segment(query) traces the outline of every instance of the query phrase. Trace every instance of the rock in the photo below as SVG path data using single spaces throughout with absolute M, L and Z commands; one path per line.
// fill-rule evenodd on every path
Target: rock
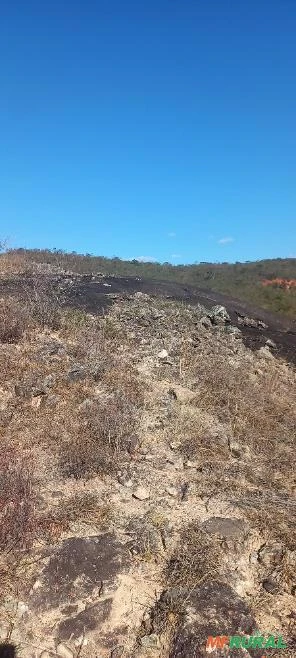
M 73 658 L 73 653 L 65 644 L 61 643 L 57 645 L 57 655 L 62 658 Z
M 267 346 L 262 346 L 257 352 L 258 357 L 266 359 L 273 360 L 274 358 L 273 354 L 272 354 Z
M 173 497 L 177 497 L 178 495 L 178 490 L 174 487 L 169 487 L 171 486 L 167 487 L 166 487 L 165 491 L 171 496 Z
M 170 443 L 170 448 L 173 450 L 178 450 L 181 446 L 181 442 L 177 441 L 175 441 Z
M 172 396 L 174 396 L 174 399 L 177 399 L 180 404 L 185 404 L 189 403 L 196 398 L 196 393 L 187 388 L 180 385 L 175 385 L 173 389 L 169 389 L 168 393 Z
M 85 366 L 84 366 L 80 364 L 74 364 L 68 371 L 67 376 L 68 380 L 73 381 L 78 381 L 86 378 L 87 374 Z
M 272 349 L 276 349 L 277 345 L 276 344 L 273 340 L 269 339 L 268 339 L 265 344 L 268 347 Z
M 133 481 L 128 477 L 130 476 L 126 475 L 123 474 L 118 476 L 118 483 L 127 488 L 131 488 L 133 485 Z
M 28 614 L 29 609 L 28 605 L 26 605 L 23 601 L 19 601 L 17 605 L 17 614 L 18 618 L 22 618 L 27 612 Z
M 38 409 L 41 404 L 43 397 L 44 396 L 40 395 L 32 398 L 31 405 L 34 409 Z
M 222 517 L 211 517 L 202 523 L 201 526 L 202 529 L 209 534 L 216 534 L 226 539 L 241 539 L 245 537 L 248 533 L 248 527 L 246 523 L 242 519 Z
M 153 634 L 143 636 L 140 641 L 141 642 L 141 646 L 145 648 L 149 648 L 156 649 L 160 647 L 159 637 L 154 633 L 151 633 Z
M 255 328 L 263 329 L 267 329 L 269 327 L 262 320 L 258 319 L 258 320 L 241 315 L 238 315 L 238 324 L 248 327 Z
M 82 599 L 86 599 L 90 595 L 97 584 L 103 582 L 106 589 L 111 590 L 114 586 L 117 576 L 130 562 L 130 554 L 125 545 L 113 533 L 107 532 L 102 534 L 86 537 L 71 537 L 64 540 L 50 549 L 44 549 L 44 555 L 48 558 L 47 562 L 38 577 L 40 584 L 38 588 L 33 591 L 28 602 L 30 609 L 37 610 L 39 615 L 43 610 L 50 610 L 59 606 L 68 604 L 70 599 L 72 604 Z M 83 631 L 83 626 L 77 629 L 77 638 Z M 82 620 L 85 627 L 87 620 Z M 76 625 L 80 624 L 79 618 Z
M 203 328 L 210 329 L 212 327 L 212 323 L 209 317 L 205 316 L 203 316 L 200 320 L 199 322 L 200 326 L 205 327 Z
M 238 324 L 240 324 L 247 327 L 257 328 L 258 324 L 258 322 L 252 318 L 251 318 L 244 316 L 238 316 Z
M 133 497 L 141 501 L 142 501 L 146 500 L 150 498 L 150 494 L 148 490 L 144 487 L 143 486 L 139 486 L 133 493 Z
M 234 457 L 238 459 L 244 457 L 248 458 L 250 455 L 250 451 L 249 446 L 245 445 L 243 445 L 237 441 L 230 439 L 229 440 L 229 448 L 232 455 Z
M 64 641 L 76 640 L 75 645 L 82 646 L 83 638 L 85 631 L 92 630 L 98 626 L 102 625 L 103 623 L 108 617 L 111 611 L 112 603 L 112 598 L 107 598 L 93 605 L 88 606 L 83 610 L 77 614 L 61 621 L 57 629 L 58 639 Z
M 43 382 L 43 385 L 45 388 L 47 390 L 51 388 L 55 385 L 56 381 L 56 377 L 54 374 L 50 374 L 46 376 Z
M 211 321 L 214 325 L 230 323 L 231 319 L 225 307 L 221 305 L 215 305 L 208 314 L 208 316 Z
M 259 549 L 258 554 L 258 559 L 259 563 L 263 565 L 268 569 L 272 570 L 281 563 L 284 556 L 284 551 L 283 546 L 281 543 L 274 541 L 270 541 L 265 544 Z
M 269 577 L 264 580 L 263 579 L 262 585 L 263 587 L 268 593 L 275 594 L 279 593 L 280 589 L 278 584 L 273 578 Z
M 59 402 L 60 400 L 61 399 L 59 395 L 51 394 L 46 399 L 46 405 L 55 407 Z
M 225 328 L 225 332 L 231 335 L 233 335 L 237 337 L 240 337 L 241 335 L 241 331 L 238 327 L 231 325 L 226 325 Z
M 209 654 L 206 649 L 206 641 L 208 636 L 245 634 L 250 635 L 257 631 L 256 622 L 248 606 L 236 593 L 230 586 L 222 582 L 210 580 L 198 586 L 191 591 L 185 588 L 175 588 L 171 597 L 171 590 L 167 590 L 161 596 L 157 606 L 158 610 L 170 610 L 172 605 L 174 609 L 184 610 L 184 614 L 180 616 L 180 620 L 172 641 L 171 649 L 169 654 L 170 658 L 206 658 Z M 239 654 L 233 651 L 237 658 L 241 655 L 248 656 L 245 652 Z M 157 621 L 157 613 L 154 617 Z M 153 630 L 158 631 L 157 627 Z
M 180 470 L 184 468 L 184 464 L 183 459 L 182 457 L 168 456 L 166 460 L 167 463 L 175 467 L 176 470 Z
M 185 462 L 184 466 L 187 468 L 199 468 L 199 463 L 196 461 L 187 460 L 187 462 Z
M 168 354 L 167 350 L 164 349 L 162 350 L 157 354 L 159 355 L 157 355 L 160 360 L 164 360 L 168 358 Z
M 136 299 L 143 301 L 147 300 L 146 301 L 150 300 L 150 296 L 147 294 L 140 291 L 136 292 L 134 295 L 135 300 Z
M 40 658 L 52 658 L 52 654 L 51 654 L 47 651 L 45 650 L 44 652 L 43 650 L 39 657 Z
M 111 657 L 109 658 L 124 658 L 125 652 L 125 648 L 122 644 L 121 646 L 115 647 L 111 652 Z

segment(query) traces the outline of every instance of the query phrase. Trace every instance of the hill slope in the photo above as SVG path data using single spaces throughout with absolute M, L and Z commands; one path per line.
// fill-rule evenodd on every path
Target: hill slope
M 256 326 L 240 324 L 234 308 L 212 308 L 211 294 L 198 300 L 186 286 L 108 277 L 87 278 L 41 266 L 27 274 L 2 272 L 0 283 L 0 412 L 1 418 L 0 495 L 0 643 L 9 640 L 18 647 L 18 658 L 97 658 L 205 658 L 208 635 L 271 634 L 284 636 L 286 658 L 292 658 L 295 639 L 295 442 L 296 408 L 294 367 L 278 356 L 277 347 L 267 342 L 269 329 L 253 316 Z M 249 650 L 235 649 L 237 658 L 261 658 L 264 645 Z M 234 319 L 243 332 L 254 331 L 262 343 L 248 347 L 247 335 L 236 330 Z M 277 317 L 274 327 L 285 327 Z M 270 657 L 279 653 L 269 648 Z
M 192 285 L 202 288 L 208 288 L 254 304 L 258 306 L 296 318 L 296 289 L 287 290 L 276 286 L 263 286 L 264 280 L 284 279 L 289 280 L 296 280 L 296 259 L 278 259 L 244 263 L 229 264 L 225 263 L 220 264 L 204 263 L 193 265 L 185 265 L 174 266 L 169 264 L 143 263 L 136 261 L 123 261 L 117 258 L 111 259 L 94 256 L 82 256 L 75 253 L 70 254 L 57 250 L 15 250 L 10 254 L 16 258 L 25 259 L 28 263 L 32 261 L 57 265 L 67 270 L 79 273 L 87 274 L 99 272 L 120 276 L 138 276 L 143 278 L 160 280 Z

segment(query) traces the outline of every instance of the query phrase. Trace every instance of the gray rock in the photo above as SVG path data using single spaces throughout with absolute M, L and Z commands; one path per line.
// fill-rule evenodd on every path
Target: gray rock
M 50 374 L 46 376 L 43 382 L 43 384 L 46 389 L 50 389 L 51 388 L 55 385 L 56 381 L 56 377 L 54 374 Z
M 248 531 L 248 527 L 246 523 L 242 519 L 222 517 L 211 517 L 202 523 L 201 526 L 202 529 L 209 534 L 216 534 L 226 539 L 242 539 L 247 535 Z
M 118 483 L 127 488 L 131 488 L 133 486 L 133 482 L 131 478 L 127 475 L 129 474 L 122 474 L 118 476 Z
M 60 399 L 61 399 L 59 395 L 51 394 L 46 399 L 46 405 L 54 407 L 55 406 L 59 403 Z
M 102 582 L 109 591 L 115 587 L 116 576 L 130 563 L 130 554 L 125 545 L 111 533 L 104 533 L 98 536 L 82 537 L 70 537 L 51 549 L 44 550 L 45 555 L 50 558 L 38 578 L 40 584 L 37 589 L 33 591 L 28 602 L 30 608 L 38 611 L 47 610 L 68 604 L 70 599 L 73 603 L 90 595 L 97 584 Z
M 82 380 L 86 378 L 88 373 L 84 365 L 78 364 L 74 364 L 68 371 L 67 376 L 70 381 L 77 381 Z
M 271 570 L 278 566 L 281 563 L 284 556 L 284 551 L 283 546 L 280 542 L 274 541 L 270 541 L 265 544 L 259 549 L 258 554 L 258 560 L 260 564 L 264 565 L 266 568 Z
M 276 349 L 277 345 L 276 344 L 273 340 L 269 339 L 268 339 L 265 344 L 268 347 L 272 349 Z
M 248 327 L 257 328 L 258 326 L 258 321 L 255 320 L 255 319 L 247 317 L 248 316 L 238 316 L 238 324 Z
M 237 327 L 232 325 L 228 325 L 226 326 L 225 327 L 225 332 L 231 335 L 233 335 L 237 337 L 240 337 L 241 335 L 241 330 Z
M 57 633 L 59 640 L 67 641 L 75 639 L 82 639 L 85 632 L 93 630 L 104 622 L 108 617 L 111 611 L 112 605 L 112 601 L 111 597 L 93 605 L 89 605 L 83 610 L 77 614 L 69 617 L 60 622 L 57 629 Z
M 204 316 L 200 319 L 199 323 L 201 326 L 207 329 L 210 329 L 212 327 L 212 323 L 210 318 L 206 316 Z
M 258 357 L 270 360 L 273 360 L 274 358 L 273 354 L 272 354 L 267 346 L 262 346 L 257 352 Z
M 231 319 L 225 307 L 220 305 L 215 305 L 208 314 L 208 316 L 214 325 L 230 323 Z
M 257 631 L 256 622 L 248 606 L 236 593 L 232 588 L 223 582 L 213 581 L 207 581 L 189 592 L 186 588 L 174 588 L 163 593 L 158 604 L 159 615 L 155 614 L 156 626 L 153 631 L 157 632 L 157 618 L 162 619 L 161 610 L 170 610 L 172 605 L 174 610 L 183 611 L 180 615 L 180 621 L 173 638 L 169 658 L 206 658 L 209 654 L 206 650 L 206 641 L 208 636 L 245 634 L 249 635 Z M 233 654 L 236 658 L 246 656 L 250 655 L 244 650 L 238 652 L 234 649 Z M 262 656 L 262 650 L 258 653 L 254 652 L 253 656 Z
M 278 583 L 271 577 L 267 577 L 269 578 L 264 579 L 262 583 L 263 588 L 269 593 L 274 594 L 275 594 L 279 593 L 280 589 Z
M 151 633 L 153 634 L 143 636 L 140 641 L 141 642 L 141 646 L 145 648 L 149 648 L 156 649 L 160 647 L 159 637 L 154 633 Z

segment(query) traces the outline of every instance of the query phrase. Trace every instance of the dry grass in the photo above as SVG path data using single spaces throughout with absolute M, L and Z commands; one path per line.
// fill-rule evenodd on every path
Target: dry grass
M 32 319 L 28 310 L 22 303 L 17 301 L 12 297 L 8 297 L 0 299 L 0 343 L 16 343 L 20 341 L 26 331 L 28 331 L 32 326 Z
M 102 530 L 106 529 L 112 520 L 112 511 L 110 506 L 103 504 L 95 493 L 89 492 L 78 492 L 70 496 L 65 500 L 49 510 L 46 514 L 41 514 L 38 520 L 38 530 L 49 542 L 58 539 L 62 533 L 68 531 L 75 523 L 80 522 L 84 524 L 90 525 L 98 530 Z
M 2 443 L 0 461 L 0 551 L 7 552 L 20 548 L 27 548 L 32 544 L 36 525 L 35 512 L 35 494 L 33 488 L 33 477 L 30 456 L 18 452 L 16 447 Z
M 79 412 L 76 416 L 76 432 L 70 432 L 68 440 L 62 442 L 60 449 L 60 466 L 64 475 L 77 478 L 88 477 L 97 473 L 113 472 L 123 458 L 129 437 L 136 430 L 136 420 L 135 409 L 128 401 L 118 396 L 106 400 L 93 402 L 90 414 L 87 410 Z M 70 424 L 65 424 L 68 429 Z M 73 421 L 71 425 L 73 430 Z
M 201 530 L 196 522 L 193 522 L 185 527 L 181 535 L 179 543 L 167 567 L 165 579 L 169 586 L 180 586 L 188 588 L 194 588 L 202 581 L 209 578 L 214 578 L 221 575 L 221 566 L 222 556 L 220 552 L 218 543 L 211 537 Z

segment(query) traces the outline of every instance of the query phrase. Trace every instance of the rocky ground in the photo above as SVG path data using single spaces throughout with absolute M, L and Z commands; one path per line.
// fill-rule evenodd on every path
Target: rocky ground
M 283 636 L 288 646 L 283 655 L 292 657 L 296 636 L 295 593 L 295 450 L 295 369 L 285 358 L 275 335 L 288 329 L 277 319 L 270 329 L 270 318 L 233 307 L 225 309 L 220 299 L 190 299 L 162 290 L 119 290 L 118 280 L 85 281 L 68 275 L 41 274 L 41 278 L 2 277 L 2 306 L 0 322 L 0 402 L 2 453 L 0 460 L 0 572 L 1 578 L 0 641 L 15 645 L 18 657 L 105 658 L 204 658 L 208 635 L 265 633 Z M 263 650 L 236 650 L 232 656 L 262 656 Z M 252 330 L 260 337 L 249 349 L 247 337 Z M 295 347 L 293 334 L 288 334 L 289 350 Z M 99 293 L 108 301 L 97 305 Z M 268 656 L 280 654 L 269 649 Z

